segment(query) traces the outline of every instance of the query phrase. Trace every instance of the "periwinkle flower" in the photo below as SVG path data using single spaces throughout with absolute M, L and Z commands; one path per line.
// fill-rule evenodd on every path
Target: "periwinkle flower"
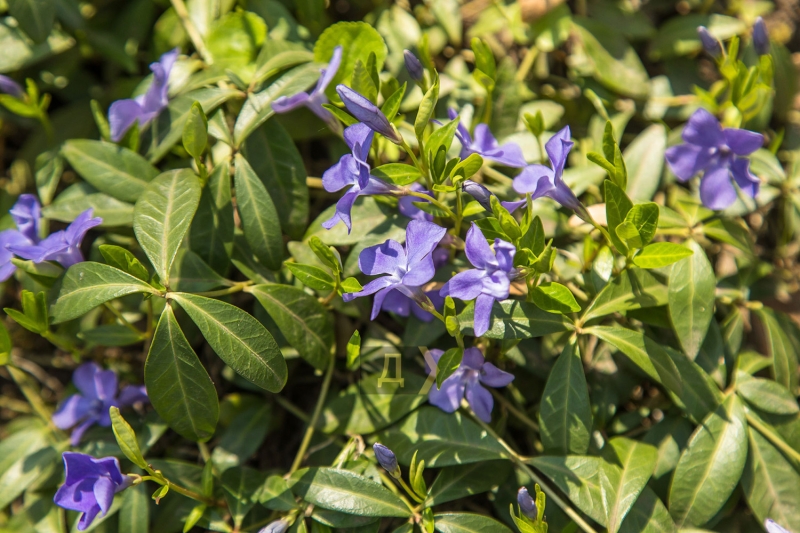
M 474 299 L 474 336 L 481 336 L 489 329 L 492 307 L 495 301 L 508 298 L 511 280 L 515 278 L 517 273 L 513 265 L 513 260 L 516 250 L 514 245 L 499 239 L 495 239 L 493 252 L 478 226 L 473 223 L 466 236 L 465 247 L 466 257 L 475 268 L 461 272 L 452 277 L 440 290 L 440 296 L 451 296 L 465 301 Z
M 708 54 L 715 58 L 719 57 L 722 53 L 722 47 L 720 42 L 709 32 L 707 28 L 703 26 L 699 26 L 697 29 L 698 35 L 701 41 L 702 46 Z
M 491 197 L 494 196 L 490 190 L 483 185 L 471 180 L 465 180 L 462 186 L 463 190 L 472 196 L 487 211 L 492 212 Z M 500 202 L 502 206 L 506 208 L 509 212 L 513 212 L 522 205 L 526 203 L 526 200 L 509 202 L 505 201 Z
M 108 457 L 97 459 L 85 454 L 73 452 L 64 452 L 63 457 L 66 474 L 65 483 L 59 488 L 54 497 L 54 503 L 63 508 L 83 513 L 78 523 L 78 530 L 86 530 L 99 513 L 106 514 L 111 507 L 115 494 L 125 489 L 131 485 L 133 479 L 121 473 L 118 460 L 114 457 Z
M 517 501 L 521 511 L 524 515 L 531 519 L 537 519 L 538 515 L 538 509 L 535 502 L 528 492 L 527 487 L 522 487 L 518 490 L 517 497 Z
M 327 192 L 335 192 L 349 186 L 348 191 L 337 201 L 335 214 L 321 225 L 327 229 L 331 229 L 341 220 L 351 232 L 351 219 L 350 214 L 355 200 L 361 195 L 386 194 L 390 192 L 395 188 L 370 175 L 370 167 L 367 161 L 374 132 L 367 125 L 359 123 L 348 127 L 344 131 L 344 138 L 352 153 L 344 155 L 339 162 L 324 172 L 322 178 L 323 186 Z
M 484 356 L 478 348 L 472 347 L 465 350 L 459 368 L 451 375 L 442 382 L 441 389 L 434 384 L 429 392 L 429 399 L 430 403 L 449 413 L 455 412 L 460 405 L 461 400 L 464 396 L 477 417 L 484 422 L 490 423 L 494 401 L 491 394 L 484 386 L 495 388 L 506 386 L 514 380 L 513 375 L 499 369 L 491 363 L 485 362 Z M 442 350 L 433 349 L 428 351 L 436 365 L 443 354 Z
M 768 533 L 792 533 L 788 531 L 788 530 L 781 526 L 771 519 L 767 519 L 765 522 L 765 527 Z
M 563 173 L 569 153 L 574 143 L 570 141 L 571 135 L 569 125 L 550 137 L 545 146 L 552 168 L 538 164 L 528 165 L 513 181 L 513 189 L 521 194 L 531 193 L 533 200 L 545 196 L 578 213 L 583 213 L 585 209 L 570 188 L 563 180 Z
M 668 148 L 665 155 L 668 164 L 671 170 L 681 182 L 685 182 L 700 172 L 704 172 L 700 185 L 700 198 L 705 206 L 714 210 L 724 209 L 733 204 L 738 196 L 730 176 L 745 194 L 754 198 L 758 193 L 760 182 L 749 170 L 749 160 L 745 157 L 760 148 L 763 143 L 763 135 L 746 130 L 733 128 L 723 128 L 714 116 L 702 107 L 693 113 L 683 130 L 682 137 L 685 143 Z
M 45 261 L 56 261 L 66 268 L 84 260 L 80 247 L 82 240 L 90 229 L 102 223 L 102 219 L 98 217 L 92 218 L 93 209 L 88 209 L 79 215 L 66 229 L 53 233 L 40 242 L 34 244 L 32 240 L 24 244 L 10 244 L 7 249 L 23 259 L 33 260 L 36 264 Z
M 289 523 L 284 519 L 280 519 L 270 523 L 263 528 L 258 531 L 258 533 L 285 533 L 289 527 Z
M 391 141 L 397 144 L 402 143 L 402 139 L 399 134 L 391 124 L 388 119 L 380 109 L 368 99 L 347 86 L 340 84 L 335 88 L 346 108 L 357 120 L 366 125 L 375 132 L 382 134 Z
M 753 45 L 756 51 L 759 56 L 770 54 L 770 44 L 769 37 L 766 26 L 762 17 L 758 16 L 754 24 L 752 33 Z
M 53 417 L 54 424 L 61 429 L 68 429 L 76 426 L 71 435 L 71 444 L 77 447 L 84 432 L 95 423 L 108 428 L 111 424 L 109 407 L 124 407 L 139 402 L 147 402 L 148 398 L 144 386 L 126 386 L 117 396 L 118 380 L 116 373 L 111 370 L 102 370 L 96 363 L 88 362 L 79 366 L 73 374 L 73 383 L 80 392 L 69 397 L 59 406 Z
M 158 61 L 151 64 L 150 69 L 153 74 L 152 83 L 144 94 L 131 99 L 116 100 L 109 108 L 109 120 L 111 139 L 115 142 L 120 141 L 129 128 L 137 121 L 140 128 L 151 122 L 168 104 L 168 81 L 170 74 L 180 51 L 176 48 L 162 55 Z
M 490 130 L 488 125 L 483 123 L 476 125 L 473 138 L 463 124 L 459 123 L 456 132 L 456 136 L 462 145 L 460 156 L 462 160 L 475 152 L 482 157 L 508 167 L 519 168 L 523 167 L 527 164 L 523 156 L 521 148 L 516 144 L 511 142 L 500 145 Z M 452 121 L 459 116 L 455 109 L 450 108 L 447 113 Z
M 362 291 L 343 294 L 343 300 L 350 301 L 359 297 L 375 294 L 371 316 L 372 321 L 377 316 L 387 295 L 396 290 L 417 301 L 425 299 L 420 287 L 431 280 L 435 273 L 435 267 L 432 256 L 433 250 L 445 235 L 446 230 L 433 223 L 426 221 L 413 220 L 407 225 L 405 246 L 391 239 L 381 244 L 365 248 L 359 256 L 359 268 L 365 275 L 384 275 L 371 281 L 364 286 Z
M 0 75 L 0 92 L 13 96 L 17 98 L 21 98 L 25 95 L 23 88 L 15 81 L 11 78 L 4 75 Z
M 424 72 L 423 66 L 418 58 L 410 51 L 406 49 L 403 53 L 404 55 L 404 61 L 406 69 L 413 80 L 419 81 L 423 78 Z
M 277 113 L 285 113 L 295 109 L 301 106 L 306 106 L 321 119 L 327 122 L 331 122 L 333 118 L 332 114 L 322 105 L 329 102 L 325 94 L 326 89 L 335 76 L 340 66 L 342 57 L 342 46 L 338 46 L 334 48 L 331 59 L 326 68 L 320 69 L 320 77 L 315 87 L 310 93 L 304 92 L 300 92 L 290 96 L 283 96 L 275 100 L 272 105 L 273 110 Z
M 415 202 L 423 202 L 428 203 L 428 201 L 415 196 L 407 195 L 401 197 L 398 201 L 398 209 L 400 213 L 409 218 L 416 220 L 420 220 L 433 221 L 434 216 L 424 211 L 415 205 Z M 409 189 L 415 192 L 420 192 L 428 195 L 432 194 L 418 183 L 414 183 L 408 187 Z
M 375 443 L 373 446 L 374 453 L 379 464 L 389 473 L 394 477 L 397 477 L 401 474 L 396 456 L 393 451 L 381 443 Z

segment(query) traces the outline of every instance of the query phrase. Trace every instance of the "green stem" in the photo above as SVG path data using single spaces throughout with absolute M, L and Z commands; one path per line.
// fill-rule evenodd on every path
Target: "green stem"
M 203 40 L 202 36 L 194 25 L 189 14 L 187 7 L 184 0 L 171 0 L 172 5 L 193 45 L 204 61 L 208 65 L 213 64 L 213 58 L 207 49 Z
M 746 417 L 748 424 L 756 429 L 776 447 L 782 451 L 787 456 L 792 459 L 796 467 L 800 467 L 800 454 L 789 445 L 778 435 L 774 432 L 766 425 L 749 413 L 746 413 Z
M 332 352 L 317 402 L 299 449 L 296 455 L 288 475 L 294 473 L 301 465 L 314 433 L 316 425 L 321 414 L 325 402 L 332 378 L 335 365 L 335 352 Z
M 167 480 L 167 484 L 170 490 L 172 490 L 180 494 L 200 502 L 208 506 L 215 507 L 226 507 L 224 500 L 215 500 L 214 498 L 206 497 L 199 493 L 183 487 Z
M 449 207 L 442 203 L 438 200 L 432 196 L 419 192 L 409 190 L 405 190 L 405 195 L 417 197 L 425 200 L 429 202 L 433 205 L 446 212 L 448 216 L 454 220 L 456 220 L 456 216 Z
M 486 165 L 484 165 L 481 170 L 487 176 L 494 180 L 506 185 L 511 185 L 514 179 L 505 175 L 491 167 Z
M 273 397 L 277 403 L 287 411 L 297 417 L 305 423 L 309 423 L 310 417 L 298 407 L 291 402 L 287 399 L 279 395 L 274 395 Z
M 539 431 L 539 426 L 523 412 L 515 407 L 509 400 L 495 389 L 490 389 L 493 396 L 513 415 L 521 422 L 538 433 Z
M 222 289 L 218 290 L 194 293 L 195 295 L 209 297 L 215 297 L 227 295 L 243 291 L 249 286 L 253 284 L 253 281 L 247 280 L 248 281 L 239 282 L 226 289 Z
M 399 482 L 402 487 L 408 494 L 411 498 L 419 503 L 423 503 L 424 499 L 420 498 L 407 484 L 401 477 L 397 478 L 393 478 Z
M 425 177 L 427 186 L 429 190 L 432 189 L 433 185 L 432 180 L 427 169 L 427 167 L 424 163 L 424 159 L 423 155 L 419 156 L 423 159 L 423 163 L 420 163 L 413 151 L 407 143 L 401 134 L 400 136 L 402 143 L 401 145 L 404 150 L 410 157 L 415 166 L 418 168 Z
M 124 317 L 121 312 L 108 302 L 105 302 L 104 306 L 114 314 L 117 319 L 134 332 L 139 335 L 143 333 L 126 319 Z

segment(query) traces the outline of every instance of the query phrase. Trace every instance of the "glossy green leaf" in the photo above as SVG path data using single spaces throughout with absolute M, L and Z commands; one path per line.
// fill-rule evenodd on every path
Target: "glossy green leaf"
M 612 242 L 619 252 L 623 254 L 627 252 L 627 246 L 617 235 L 616 230 L 619 225 L 622 224 L 633 205 L 622 189 L 611 181 L 607 179 L 604 183 L 604 194 L 606 205 L 606 216 L 609 234 L 611 238 Z
M 478 514 L 452 512 L 454 513 L 445 513 L 435 514 L 434 518 L 436 530 L 445 533 L 511 533 L 511 531 L 507 526 L 496 520 L 490 517 Z
M 588 388 L 579 349 L 576 343 L 568 343 L 552 368 L 543 392 L 539 416 L 541 440 L 546 453 L 581 455 L 586 453 L 589 447 L 592 425 L 592 415 Z
M 66 142 L 60 151 L 76 172 L 96 189 L 117 199 L 128 202 L 136 202 L 151 182 L 158 174 L 158 170 L 149 163 L 145 158 L 126 148 L 109 143 L 85 139 L 74 139 Z
M 619 533 L 675 533 L 676 529 L 675 525 L 666 507 L 652 489 L 646 486 L 635 503 L 626 516 L 619 530 Z
M 138 240 L 151 262 L 162 283 L 167 283 L 172 263 L 189 228 L 198 206 L 201 194 L 199 181 L 192 171 L 184 169 L 165 172 L 152 181 L 135 205 L 134 218 L 134 231 Z
M 278 214 L 273 201 L 262 182 L 244 157 L 237 153 L 235 157 L 235 169 L 234 178 L 237 194 L 237 207 L 241 218 L 244 235 L 253 253 L 266 267 L 272 270 L 279 270 L 283 257 L 283 242 Z
M 319 238 L 323 244 L 336 246 L 345 245 L 369 246 L 383 242 L 389 238 L 402 242 L 405 238 L 405 228 L 409 220 L 398 212 L 396 208 L 392 208 L 381 204 L 371 197 L 362 197 L 355 202 L 351 215 L 352 229 L 348 234 L 347 227 L 341 222 L 329 230 L 322 227 L 322 222 L 331 218 L 335 211 L 335 206 L 331 206 L 320 214 L 316 220 L 310 224 L 303 240 L 308 240 L 315 236 Z M 351 250 L 351 255 L 355 252 Z
M 149 280 L 150 275 L 146 267 L 129 251 L 119 246 L 105 244 L 99 246 L 99 250 L 108 265 L 123 271 L 145 282 Z
M 286 262 L 285 266 L 297 279 L 310 288 L 320 291 L 332 291 L 335 287 L 335 280 L 328 272 L 316 266 L 298 263 Z
M 131 226 L 134 218 L 134 205 L 117 199 L 107 194 L 98 192 L 87 183 L 78 183 L 67 188 L 58 196 L 52 204 L 43 207 L 42 213 L 45 218 L 66 222 L 72 222 L 79 215 L 88 209 L 92 209 L 94 217 L 100 217 L 103 221 L 99 227 Z
M 635 268 L 631 268 L 624 271 L 605 286 L 585 310 L 583 316 L 585 322 L 589 320 L 616 312 L 623 312 L 629 310 L 664 305 L 667 301 L 667 287 L 647 271 Z
M 120 270 L 105 264 L 90 262 L 83 262 L 72 266 L 67 271 L 58 288 L 56 299 L 51 308 L 50 313 L 54 323 L 64 322 L 83 315 L 95 307 L 113 299 L 130 294 L 139 293 L 159 294 L 157 290 L 148 284 Z
M 225 471 L 222 476 L 222 482 L 225 498 L 236 528 L 239 529 L 245 517 L 258 501 L 259 490 L 266 476 L 257 470 L 247 467 L 235 467 Z
M 671 266 L 668 287 L 668 306 L 674 330 L 683 349 L 690 358 L 695 358 L 706 335 L 710 322 L 713 317 L 716 280 L 713 269 L 704 250 L 695 242 L 690 240 L 685 244 L 694 253 Z
M 145 383 L 151 403 L 163 420 L 174 430 L 182 436 L 192 441 L 206 441 L 214 434 L 219 414 L 219 405 L 215 388 L 208 374 L 184 335 L 175 317 L 171 306 L 167 305 L 158 322 L 144 368 Z
M 27 427 L 4 438 L 0 443 L 0 507 L 5 508 L 20 496 L 35 480 L 49 469 L 53 468 L 59 457 L 58 451 L 49 445 L 46 433 L 46 428 L 41 426 L 37 420 L 28 418 L 26 421 Z
M 487 461 L 443 468 L 432 484 L 428 493 L 425 505 L 429 507 L 462 498 L 489 491 L 505 481 L 512 470 L 510 461 Z
M 218 274 L 195 253 L 187 249 L 181 249 L 177 254 L 170 273 L 170 286 L 171 290 L 182 292 L 199 292 L 208 291 L 231 285 L 231 283 Z
M 270 406 L 256 403 L 239 411 L 233 416 L 228 425 L 219 436 L 211 456 L 214 468 L 218 471 L 222 472 L 232 467 L 245 464 L 263 444 L 268 432 L 272 418 Z
M 229 162 L 225 160 L 217 165 L 210 174 L 208 182 L 202 193 L 197 212 L 190 228 L 189 239 L 191 249 L 219 274 L 226 275 L 230 265 L 230 258 L 233 248 L 234 220 L 234 212 L 231 200 L 231 191 L 229 169 Z
M 122 416 L 119 411 L 119 408 L 112 406 L 109 411 L 113 433 L 123 454 L 137 466 L 143 469 L 147 468 L 147 462 L 144 458 L 141 451 L 134 431 L 128 422 Z
M 546 282 L 538 285 L 531 294 L 534 303 L 542 310 L 552 313 L 559 313 L 564 314 L 572 312 L 579 312 L 581 308 L 571 291 L 566 286 L 553 282 Z
M 278 326 L 283 335 L 302 357 L 316 368 L 323 370 L 330 364 L 330 355 L 334 342 L 334 330 L 333 317 L 317 299 L 298 288 L 275 284 L 266 284 L 253 286 L 247 291 L 255 296 Z
M 773 375 L 776 381 L 786 387 L 791 391 L 797 391 L 798 381 L 798 352 L 781 325 L 775 312 L 767 307 L 753 311 L 761 323 L 766 337 L 768 351 L 772 358 Z
M 792 415 L 800 412 L 800 408 L 796 399 L 786 387 L 774 381 L 761 378 L 754 378 L 750 377 L 745 374 L 740 374 L 737 380 L 736 388 L 740 395 L 749 403 L 761 410 L 770 413 L 781 415 Z
M 653 124 L 640 133 L 628 146 L 623 153 L 628 175 L 628 181 L 626 191 L 630 199 L 647 201 L 651 200 L 658 189 L 664 166 L 664 154 L 666 149 L 667 139 L 666 128 L 661 124 Z
M 656 203 L 649 202 L 635 205 L 628 212 L 623 222 L 616 229 L 617 236 L 628 248 L 639 249 L 644 247 L 651 241 L 655 234 L 658 225 L 659 209 Z
M 436 384 L 437 388 L 441 388 L 443 381 L 453 374 L 460 366 L 464 353 L 464 349 L 456 347 L 445 351 L 441 356 L 437 364 L 436 373 Z
M 18 23 L 20 28 L 36 43 L 42 43 L 46 41 L 51 32 L 55 20 L 56 10 L 56 2 L 53 0 L 10 0 L 8 3 L 8 10 L 10 15 L 15 18 Z
M 381 485 L 367 478 L 350 471 L 324 467 L 302 469 L 292 475 L 289 482 L 292 492 L 307 501 L 323 508 L 361 516 L 390 517 L 407 517 L 411 515 L 411 511 L 399 497 Z
M 45 42 L 37 44 L 31 42 L 16 25 L 12 25 L 10 21 L 0 24 L 0 47 L 4 52 L 0 57 L 0 71 L 5 73 L 19 70 L 36 62 L 69 49 L 75 44 L 75 40 L 68 35 L 58 30 L 52 32 Z
M 430 121 L 433 116 L 438 99 L 439 93 L 439 80 L 437 75 L 432 84 L 425 93 L 419 107 L 415 120 L 414 127 L 417 138 L 421 138 Z
M 685 246 L 673 243 L 665 242 L 660 242 L 647 245 L 643 248 L 641 252 L 634 257 L 633 261 L 635 265 L 641 268 L 650 269 L 659 268 L 670 265 L 693 254 L 693 251 Z
M 391 163 L 372 168 L 371 175 L 398 186 L 405 186 L 413 183 L 422 177 L 421 171 L 414 166 L 400 163 Z
M 563 332 L 573 329 L 571 321 L 562 315 L 549 313 L 530 303 L 513 300 L 506 300 L 494 304 L 492 311 L 490 329 L 483 335 L 488 338 L 499 339 L 522 339 L 534 337 L 538 337 L 552 333 Z M 473 335 L 474 309 L 473 303 L 469 303 L 463 311 L 457 317 L 462 333 L 469 336 Z
M 127 488 L 121 497 L 122 501 L 119 512 L 119 533 L 148 533 L 150 530 L 150 499 L 147 493 L 144 485 Z
M 254 318 L 244 311 L 230 304 L 209 298 L 183 293 L 172 293 L 171 297 L 178 302 L 196 324 L 212 348 L 223 361 L 245 378 L 262 388 L 275 393 L 282 389 L 287 379 L 287 367 L 282 355 L 271 334 Z
M 623 437 L 616 437 L 609 441 L 608 455 L 621 466 L 622 470 L 619 480 L 612 479 L 606 481 L 614 484 L 609 492 L 616 494 L 616 498 L 608 502 L 608 531 L 615 533 L 619 530 L 624 520 L 644 489 L 654 470 L 657 458 L 657 452 L 654 446 Z
M 127 346 L 141 342 L 145 340 L 146 336 L 143 332 L 138 332 L 127 326 L 118 324 L 108 324 L 98 326 L 78 334 L 78 337 L 87 343 L 95 345 L 106 346 Z
M 744 410 L 736 395 L 729 395 L 727 399 L 697 427 L 680 459 L 675 471 L 669 495 L 669 505 L 670 513 L 678 526 L 702 526 L 716 514 L 736 487 L 743 472 L 748 451 L 745 416 Z
M 184 125 L 182 136 L 183 146 L 190 155 L 196 159 L 200 158 L 206 147 L 208 140 L 208 121 L 201 105 L 196 101 L 192 106 L 188 117 Z

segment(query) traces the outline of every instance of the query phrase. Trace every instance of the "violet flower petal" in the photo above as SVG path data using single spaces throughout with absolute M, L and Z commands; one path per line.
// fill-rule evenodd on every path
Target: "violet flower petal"
M 714 210 L 721 210 L 726 208 L 733 204 L 737 197 L 736 191 L 731 181 L 729 170 L 726 166 L 719 164 L 707 169 L 700 183 L 700 197 L 703 204 L 707 207 Z
M 52 420 L 56 427 L 60 429 L 68 429 L 76 425 L 88 415 L 92 407 L 92 401 L 78 394 L 74 394 L 61 403 L 56 411 L 52 416 Z
M 362 273 L 369 275 L 377 275 L 384 274 L 395 275 L 399 277 L 403 274 L 403 267 L 407 261 L 406 253 L 404 247 L 396 241 L 389 239 L 383 243 L 365 248 L 359 255 L 359 267 Z
M 36 244 L 39 240 L 39 224 L 41 216 L 41 206 L 36 196 L 29 194 L 21 194 L 14 205 L 9 211 L 20 233 L 29 240 Z
M 498 264 L 496 258 L 482 232 L 478 226 L 473 222 L 467 234 L 465 242 L 465 252 L 470 263 L 478 269 L 497 268 Z
M 491 363 L 486 363 L 482 366 L 479 379 L 485 385 L 495 388 L 503 387 L 508 385 L 514 380 L 515 376 L 512 374 L 501 370 Z
M 764 138 L 763 135 L 748 130 L 732 128 L 728 128 L 723 130 L 724 139 L 726 144 L 734 154 L 741 156 L 748 155 L 762 147 Z
M 481 294 L 475 299 L 474 310 L 474 322 L 473 326 L 474 334 L 477 338 L 483 335 L 489 330 L 491 319 L 492 308 L 495 300 L 492 296 L 485 294 Z
M 383 135 L 395 143 L 403 141 L 396 132 L 387 118 L 379 108 L 366 98 L 350 88 L 341 84 L 336 87 L 337 92 L 344 103 L 348 111 L 359 121 L 367 125 L 374 131 Z
M 733 177 L 740 189 L 746 194 L 752 198 L 755 198 L 758 193 L 760 186 L 760 180 L 749 171 L 750 160 L 743 158 L 735 158 L 730 168 Z
M 115 142 L 119 142 L 128 130 L 135 122 L 139 122 L 140 127 L 144 126 L 144 112 L 141 105 L 133 99 L 126 99 L 113 102 L 109 109 L 109 123 L 111 140 Z
M 680 182 L 686 182 L 707 166 L 711 159 L 711 154 L 709 148 L 688 144 L 680 144 L 667 149 L 665 153 L 665 158 L 670 169 Z
M 25 94 L 22 86 L 15 81 L 11 78 L 4 75 L 0 75 L 0 92 L 8 94 L 17 98 L 22 98 Z
M 461 400 L 464 396 L 465 384 L 462 379 L 462 374 L 458 370 L 442 382 L 441 388 L 438 388 L 435 383 L 431 388 L 429 392 L 429 402 L 433 405 L 449 413 L 453 413 L 459 408 Z
M 693 145 L 711 148 L 714 147 L 721 147 L 725 142 L 725 137 L 721 125 L 713 115 L 703 108 L 700 108 L 692 114 L 683 130 L 682 135 L 683 140 Z
M 487 423 L 491 423 L 491 414 L 493 407 L 493 398 L 490 392 L 483 387 L 477 380 L 467 382 L 465 396 L 470 406 L 477 417 L 481 420 Z
M 483 280 L 487 275 L 486 270 L 474 269 L 470 269 L 456 274 L 442 287 L 439 293 L 442 296 L 449 296 L 466 301 L 477 298 L 481 293 L 483 286 Z

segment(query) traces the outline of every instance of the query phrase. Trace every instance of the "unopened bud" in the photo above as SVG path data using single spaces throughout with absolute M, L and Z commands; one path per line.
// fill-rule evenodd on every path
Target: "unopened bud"
M 340 84 L 335 88 L 346 108 L 356 119 L 365 124 L 374 131 L 383 135 L 396 144 L 400 144 L 402 139 L 381 110 L 367 98 L 347 86 Z
M 463 190 L 475 199 L 485 209 L 490 212 L 492 211 L 491 202 L 492 193 L 484 186 L 471 180 L 465 180 L 463 184 Z
M 770 46 L 769 37 L 766 26 L 762 18 L 763 17 L 758 17 L 755 22 L 752 33 L 753 45 L 758 55 L 768 55 L 770 52 Z
M 703 26 L 698 26 L 697 31 L 703 47 L 708 54 L 715 58 L 720 56 L 722 52 L 722 46 L 718 39 L 711 35 L 707 28 Z
M 282 519 L 271 522 L 257 533 L 285 533 L 289 526 L 288 522 Z
M 419 60 L 412 52 L 408 50 L 404 50 L 404 58 L 405 66 L 411 77 L 414 81 L 419 81 L 423 78 L 424 72 L 423 66 Z
M 396 456 L 389 448 L 379 443 L 375 443 L 373 446 L 374 453 L 380 465 L 391 475 L 396 478 L 400 477 L 400 471 Z
M 536 503 L 531 496 L 530 496 L 526 487 L 522 487 L 518 490 L 517 499 L 521 512 L 530 519 L 537 519 L 538 511 Z

